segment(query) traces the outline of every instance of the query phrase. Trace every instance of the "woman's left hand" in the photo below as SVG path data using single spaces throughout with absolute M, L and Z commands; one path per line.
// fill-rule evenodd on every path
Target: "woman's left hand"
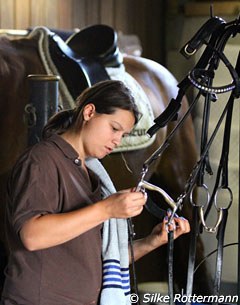
M 182 217 L 174 217 L 171 225 L 168 225 L 168 217 L 171 216 L 169 212 L 167 217 L 165 217 L 162 223 L 160 223 L 154 227 L 151 233 L 147 236 L 141 239 L 135 240 L 133 245 L 134 249 L 134 257 L 135 261 L 139 259 L 147 254 L 152 251 L 168 242 L 168 231 L 173 229 L 174 233 L 174 240 L 183 234 L 188 233 L 190 230 L 190 226 L 188 220 Z
M 146 237 L 146 241 L 153 249 L 157 248 L 162 245 L 167 243 L 168 241 L 168 231 L 173 229 L 174 233 L 174 239 L 178 238 L 180 236 L 189 232 L 190 230 L 190 225 L 187 219 L 186 219 L 182 217 L 174 217 L 172 223 L 173 224 L 168 225 L 168 217 L 165 217 L 162 223 L 159 224 L 154 227 L 150 235 Z

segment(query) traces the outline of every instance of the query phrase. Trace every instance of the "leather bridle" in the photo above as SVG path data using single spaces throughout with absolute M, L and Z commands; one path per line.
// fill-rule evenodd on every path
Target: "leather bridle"
M 218 241 L 217 252 L 215 276 L 213 289 L 214 295 L 219 296 L 222 271 L 224 237 L 228 211 L 231 206 L 233 199 L 233 194 L 228 182 L 228 167 L 229 141 L 231 133 L 231 126 L 234 101 L 240 96 L 240 56 L 238 58 L 235 69 L 224 54 L 224 48 L 230 37 L 234 37 L 240 30 L 240 18 L 227 23 L 223 19 L 216 17 L 211 17 L 200 29 L 188 43 L 181 49 L 181 53 L 188 59 L 194 54 L 204 45 L 207 45 L 196 65 L 178 85 L 179 89 L 177 97 L 171 100 L 165 111 L 158 117 L 154 121 L 155 124 L 148 130 L 149 137 L 153 135 L 161 128 L 167 125 L 167 123 L 177 118 L 178 112 L 181 107 L 181 101 L 186 92 L 190 87 L 194 87 L 198 92 L 196 97 L 185 114 L 159 148 L 144 162 L 138 184 L 136 189 L 143 191 L 147 190 L 156 191 L 161 194 L 172 210 L 168 223 L 170 225 L 177 211 L 182 208 L 186 196 L 189 196 L 193 209 L 191 235 L 188 264 L 188 275 L 186 291 L 187 296 L 191 296 L 193 287 L 196 250 L 197 238 L 204 228 L 207 233 L 216 233 L 216 237 Z M 179 195 L 176 201 L 172 199 L 170 195 L 161 188 L 151 184 L 143 179 L 144 178 L 150 166 L 163 152 L 170 144 L 171 139 L 190 114 L 200 97 L 204 97 L 205 101 L 203 113 L 203 119 L 201 140 L 200 157 L 193 170 L 185 186 L 183 193 Z M 225 125 L 223 138 L 222 151 L 218 167 L 214 188 L 211 194 L 204 182 L 204 177 L 205 171 L 212 174 L 209 158 L 209 150 L 224 120 L 225 120 Z M 210 137 L 209 138 L 208 132 L 211 102 L 216 102 L 218 94 L 226 93 L 231 90 L 231 94 Z M 169 231 L 168 255 L 169 281 L 169 288 L 170 304 L 173 304 L 173 232 Z M 214 77 L 221 60 L 232 78 L 232 83 L 222 86 L 213 86 Z M 193 198 L 193 192 L 196 187 L 206 192 L 206 200 L 202 203 L 195 202 Z M 217 215 L 215 226 L 208 226 L 206 221 L 212 207 L 216 207 Z M 220 207 L 218 202 L 219 192 L 228 192 L 229 196 L 229 202 L 224 206 Z M 161 214 L 158 210 L 158 204 L 150 202 L 147 206 L 148 211 L 157 217 Z M 219 304 L 215 301 L 214 305 Z

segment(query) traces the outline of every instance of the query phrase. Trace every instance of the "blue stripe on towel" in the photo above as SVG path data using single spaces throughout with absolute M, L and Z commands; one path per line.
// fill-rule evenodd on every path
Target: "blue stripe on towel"
M 115 288 L 122 289 L 125 295 L 129 295 L 131 291 L 130 290 L 130 283 L 129 268 L 120 268 L 120 263 L 118 260 L 112 259 L 108 259 L 103 262 L 103 284 L 102 289 L 109 288 Z
M 102 281 L 106 282 L 110 281 L 115 282 L 121 282 L 122 284 L 122 280 L 117 278 L 107 278 Z
M 105 259 L 103 263 L 105 264 L 106 263 L 116 263 L 120 265 L 120 261 L 115 259 L 107 259 L 106 261 Z
M 113 270 L 115 271 L 108 270 L 103 272 L 103 276 L 106 275 L 110 274 L 117 275 L 121 275 L 123 277 L 127 277 L 129 274 L 129 272 L 125 273 L 127 272 L 123 273 L 119 271 L 120 272 Z

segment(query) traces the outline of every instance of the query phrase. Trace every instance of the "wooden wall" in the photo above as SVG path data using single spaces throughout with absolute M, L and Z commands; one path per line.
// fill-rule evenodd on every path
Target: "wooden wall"
M 82 28 L 89 25 L 98 23 L 105 24 L 112 26 L 118 31 L 120 31 L 124 34 L 133 34 L 138 35 L 143 46 L 143 55 L 147 57 L 163 63 L 164 59 L 164 23 L 165 25 L 164 12 L 165 0 L 0 0 L 0 28 L 21 29 L 42 25 L 52 28 L 70 30 L 74 28 Z

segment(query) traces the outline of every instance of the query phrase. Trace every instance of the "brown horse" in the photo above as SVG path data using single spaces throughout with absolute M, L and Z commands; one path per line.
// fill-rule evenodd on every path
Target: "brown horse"
M 0 239 L 4 241 L 3 217 L 4 209 L 4 195 L 6 187 L 6 181 L 13 164 L 26 147 L 27 139 L 27 131 L 23 119 L 24 108 L 29 99 L 29 90 L 26 78 L 29 74 L 46 74 L 41 62 L 38 51 L 38 39 L 23 37 L 10 39 L 2 35 L 0 39 L 0 163 L 0 176 L 1 216 L 0 220 L 1 228 Z M 173 138 L 169 147 L 152 165 L 148 173 L 148 180 L 165 189 L 175 200 L 181 193 L 197 159 L 194 131 L 191 117 L 189 117 Z M 124 56 L 124 64 L 127 72 L 137 80 L 150 100 L 155 118 L 165 109 L 172 97 L 176 97 L 177 91 L 176 81 L 170 72 L 160 65 L 150 60 L 138 57 Z M 103 163 L 118 189 L 135 186 L 138 180 L 141 168 L 144 162 L 157 147 L 161 144 L 177 123 L 176 121 L 170 123 L 158 132 L 154 143 L 145 149 L 125 152 L 123 159 L 121 153 L 114 153 L 104 159 Z M 166 248 L 162 247 L 137 263 L 137 272 L 139 281 L 162 281 L 167 279 Z M 189 236 L 180 237 L 175 243 L 175 280 L 179 289 L 185 288 L 186 282 Z M 151 230 L 151 229 L 158 220 L 145 211 L 134 220 L 137 237 L 141 237 Z M 207 273 L 204 264 L 199 270 L 195 282 L 195 292 L 202 295 L 208 293 Z M 185 217 L 191 220 L 191 207 L 186 201 L 182 212 Z M 188 101 L 184 98 L 179 115 L 179 120 L 188 108 Z M 197 262 L 203 257 L 203 249 L 201 241 L 199 241 Z M 156 196 L 159 204 L 164 204 L 163 199 Z M 132 174 L 128 171 L 125 162 L 132 170 Z

